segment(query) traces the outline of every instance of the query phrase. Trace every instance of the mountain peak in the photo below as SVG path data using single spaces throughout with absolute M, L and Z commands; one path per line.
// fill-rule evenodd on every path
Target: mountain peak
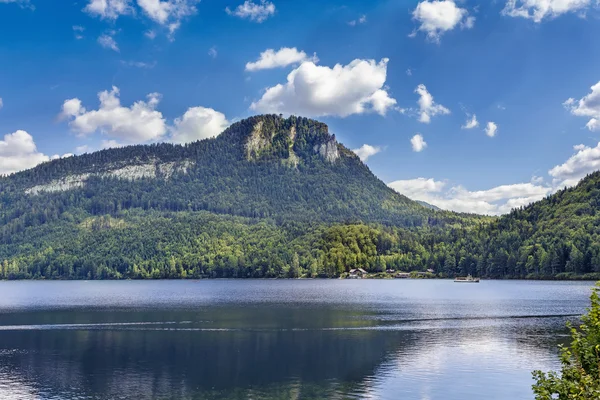
M 222 134 L 225 138 L 234 137 L 241 141 L 245 158 L 250 161 L 281 159 L 284 163 L 295 167 L 304 160 L 310 159 L 315 154 L 332 164 L 340 158 L 340 151 L 342 146 L 338 144 L 335 135 L 331 135 L 326 124 L 306 118 L 293 116 L 285 118 L 279 115 L 258 115 L 235 123 Z

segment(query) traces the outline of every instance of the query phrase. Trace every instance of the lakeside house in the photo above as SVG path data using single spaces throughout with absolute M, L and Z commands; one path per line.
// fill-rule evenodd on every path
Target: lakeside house
M 399 279 L 409 279 L 410 277 L 410 273 L 404 272 L 400 272 L 394 276 L 396 277 L 394 278 Z
M 351 279 L 360 279 L 364 278 L 367 274 L 367 273 L 368 272 L 361 268 L 357 268 L 359 269 L 354 269 L 350 270 L 348 278 Z

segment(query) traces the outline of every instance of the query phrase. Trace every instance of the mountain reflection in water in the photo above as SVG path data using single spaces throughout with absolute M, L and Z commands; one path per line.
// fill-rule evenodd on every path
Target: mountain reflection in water
M 564 321 L 584 311 L 591 283 L 485 282 L 472 290 L 446 281 L 360 282 L 320 281 L 214 281 L 200 282 L 0 282 L 0 398 L 33 399 L 129 399 L 150 398 L 173 399 L 299 399 L 338 398 L 433 399 L 531 399 L 531 370 L 557 367 L 557 344 L 565 338 Z

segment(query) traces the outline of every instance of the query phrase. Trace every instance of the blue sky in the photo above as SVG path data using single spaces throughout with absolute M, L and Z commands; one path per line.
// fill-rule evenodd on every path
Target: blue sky
M 326 121 L 341 143 L 358 152 L 377 176 L 401 193 L 453 210 L 497 214 L 538 199 L 600 168 L 600 84 L 600 12 L 598 0 L 396 1 L 179 0 L 87 0 L 83 1 L 0 0 L 0 139 L 0 174 L 28 168 L 49 158 L 126 144 L 165 141 L 186 142 L 216 135 L 231 122 L 262 112 L 293 113 Z

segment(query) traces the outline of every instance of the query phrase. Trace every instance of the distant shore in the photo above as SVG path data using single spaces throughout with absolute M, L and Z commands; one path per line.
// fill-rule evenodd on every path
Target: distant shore
M 299 277 L 295 278 L 267 277 L 260 278 L 254 277 L 193 277 L 183 278 L 133 279 L 129 278 L 115 279 L 59 279 L 32 278 L 24 279 L 0 279 L 0 282 L 16 282 L 33 281 L 38 282 L 45 281 L 49 282 L 82 281 L 175 281 L 195 281 L 228 280 L 248 281 L 257 280 L 271 280 L 275 281 L 298 280 L 379 280 L 409 281 L 430 280 L 446 280 L 453 281 L 455 277 L 441 277 L 437 276 L 424 278 L 425 277 L 413 278 L 396 278 L 392 276 L 367 276 L 360 278 L 350 278 L 346 276 L 338 277 Z M 596 278 L 588 276 L 572 276 L 568 278 L 560 277 L 540 277 L 536 278 L 526 277 L 504 278 L 479 278 L 483 281 L 592 281 L 590 282 L 600 281 L 600 277 Z

